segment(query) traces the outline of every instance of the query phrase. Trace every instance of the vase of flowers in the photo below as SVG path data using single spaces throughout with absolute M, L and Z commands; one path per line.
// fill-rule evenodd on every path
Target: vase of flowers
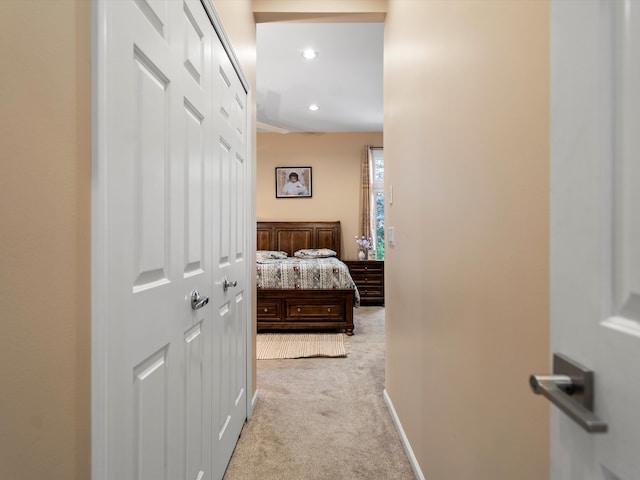
M 359 250 L 358 255 L 359 260 L 365 260 L 367 257 L 367 253 L 372 247 L 371 238 L 367 238 L 363 235 L 359 237 L 355 236 L 356 241 Z

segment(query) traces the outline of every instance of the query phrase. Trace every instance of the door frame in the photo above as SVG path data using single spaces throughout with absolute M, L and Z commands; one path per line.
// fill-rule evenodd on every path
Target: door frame
M 106 51 L 106 0 L 93 0 L 91 6 L 91 150 L 91 331 L 91 479 L 96 480 L 106 480 L 106 452 L 107 444 L 105 415 L 107 384 L 106 368 L 107 344 L 108 299 L 106 294 L 109 265 L 106 255 L 108 234 L 107 223 L 107 190 L 106 179 L 108 152 L 106 138 L 107 112 Z M 251 418 L 257 399 L 257 392 L 253 396 L 253 338 L 252 321 L 255 298 L 251 287 L 245 311 L 246 333 L 246 376 L 247 420 Z M 211 0 L 201 0 L 202 5 L 214 28 L 247 95 L 247 105 L 252 105 L 252 91 Z M 246 190 L 246 229 L 245 250 L 248 254 L 246 261 L 245 277 L 249 286 L 253 281 L 251 264 L 255 247 L 255 208 L 254 187 Z M 246 157 L 250 162 L 248 168 L 252 186 L 255 182 L 255 167 L 252 152 L 255 127 L 252 121 L 252 108 L 246 108 L 247 126 Z

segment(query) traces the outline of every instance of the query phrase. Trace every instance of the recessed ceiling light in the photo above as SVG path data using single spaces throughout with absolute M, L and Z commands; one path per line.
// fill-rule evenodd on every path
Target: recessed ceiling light
M 312 111 L 316 111 L 319 110 L 319 106 L 316 104 L 313 104 L 309 105 L 308 109 Z
M 314 59 L 318 56 L 318 52 L 310 48 L 308 48 L 303 51 L 302 55 L 304 58 L 309 59 L 309 60 Z

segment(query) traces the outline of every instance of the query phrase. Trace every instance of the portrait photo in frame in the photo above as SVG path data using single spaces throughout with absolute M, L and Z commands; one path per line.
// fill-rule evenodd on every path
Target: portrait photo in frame
M 312 167 L 275 167 L 276 187 L 276 198 L 310 198 L 312 195 Z

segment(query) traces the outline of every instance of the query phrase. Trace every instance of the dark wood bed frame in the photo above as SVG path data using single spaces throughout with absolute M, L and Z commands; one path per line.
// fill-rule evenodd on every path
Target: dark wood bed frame
M 307 330 L 344 330 L 347 335 L 353 335 L 354 326 L 353 322 L 354 290 L 348 289 L 320 290 L 314 289 L 257 289 L 257 332 L 274 331 Z M 341 260 L 341 226 L 339 221 L 332 222 L 257 222 L 257 250 L 286 251 L 291 257 L 298 249 L 317 248 L 329 248 L 337 252 L 337 257 Z

